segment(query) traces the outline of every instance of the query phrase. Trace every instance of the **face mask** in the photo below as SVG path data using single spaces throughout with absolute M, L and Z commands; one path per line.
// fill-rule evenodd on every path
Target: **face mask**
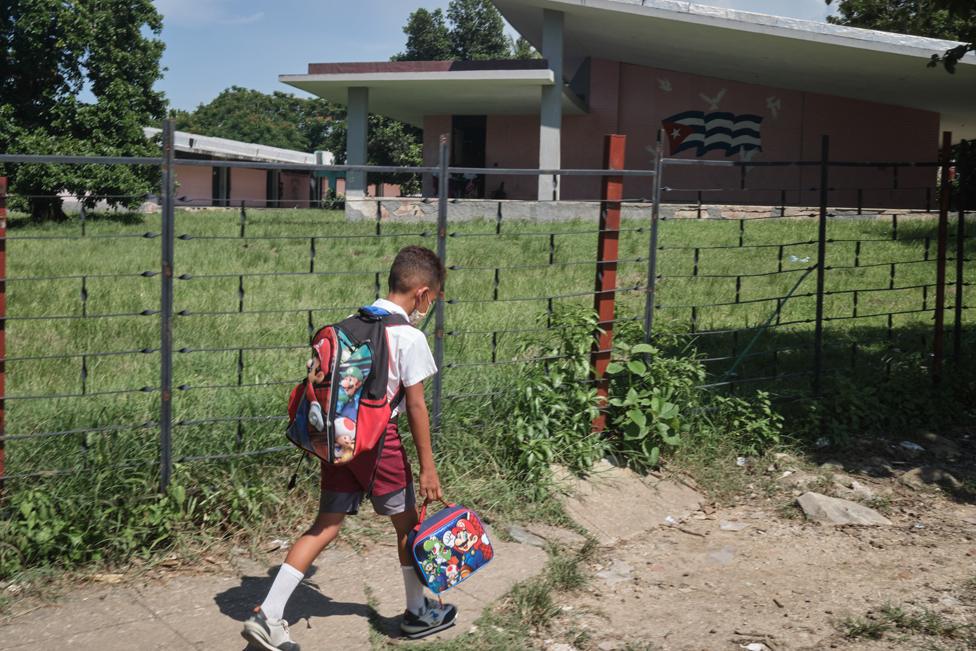
M 409 321 L 412 326 L 416 326 L 422 322 L 427 316 L 432 306 L 432 302 L 428 304 L 427 310 L 421 312 L 415 307 L 414 311 L 409 315 Z M 418 303 L 419 306 L 419 300 Z

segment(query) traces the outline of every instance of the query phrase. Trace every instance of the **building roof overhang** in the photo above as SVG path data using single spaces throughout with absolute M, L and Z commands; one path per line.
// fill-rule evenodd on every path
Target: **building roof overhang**
M 252 143 L 196 134 L 183 131 L 174 131 L 174 147 L 177 152 L 219 159 L 283 163 L 315 164 L 315 154 Z M 152 127 L 146 127 L 142 130 L 147 138 L 155 137 L 162 130 Z M 326 151 L 323 164 L 331 164 L 334 156 Z
M 369 112 L 394 118 L 416 126 L 422 126 L 425 115 L 500 115 L 537 114 L 541 103 L 541 88 L 556 83 L 544 60 L 525 61 L 452 62 L 446 61 L 344 63 L 309 64 L 308 74 L 287 74 L 278 76 L 280 81 L 338 104 L 347 104 L 348 88 L 364 87 L 369 89 Z M 565 114 L 583 114 L 586 108 L 567 88 L 564 92 L 563 105 Z
M 957 137 L 976 137 L 976 54 L 966 55 L 953 74 L 926 66 L 932 54 L 939 54 L 959 43 L 705 6 L 671 0 L 492 0 L 507 20 L 536 47 L 541 47 L 543 8 L 564 13 L 564 49 L 568 74 L 589 57 L 600 58 L 761 85 L 840 96 L 932 111 L 942 114 L 944 128 L 952 130 Z

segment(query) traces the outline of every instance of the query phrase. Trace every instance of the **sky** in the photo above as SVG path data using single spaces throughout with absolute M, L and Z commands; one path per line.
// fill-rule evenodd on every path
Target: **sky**
M 447 0 L 226 0 L 153 0 L 164 19 L 162 38 L 167 47 L 163 56 L 164 78 L 156 86 L 165 92 L 172 108 L 190 110 L 213 99 L 222 90 L 233 85 L 269 92 L 276 90 L 303 94 L 277 80 L 279 74 L 305 73 L 309 62 L 370 61 L 386 60 L 404 48 L 406 37 L 401 30 L 409 14 L 418 7 L 447 9 Z M 704 0 L 702 4 L 822 21 L 830 11 L 823 0 Z

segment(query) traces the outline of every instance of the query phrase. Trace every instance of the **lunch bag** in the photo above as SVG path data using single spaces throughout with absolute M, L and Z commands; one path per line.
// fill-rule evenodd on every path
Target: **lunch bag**
M 403 396 L 402 388 L 391 401 L 387 397 L 389 354 L 386 327 L 392 325 L 408 325 L 404 317 L 373 306 L 360 308 L 358 313 L 338 323 L 323 327 L 311 339 L 312 361 L 323 372 L 319 382 L 312 382 L 311 374 L 293 389 L 288 404 L 289 420 L 286 436 L 294 445 L 328 463 L 338 465 L 346 464 L 359 455 L 381 446 L 391 414 Z
M 447 507 L 426 518 L 427 505 L 425 501 L 420 514 L 420 523 L 408 534 L 408 547 L 411 551 L 415 569 L 422 583 L 436 595 L 458 584 L 489 562 L 493 556 L 493 550 L 487 531 L 477 514 L 463 506 L 445 503 Z

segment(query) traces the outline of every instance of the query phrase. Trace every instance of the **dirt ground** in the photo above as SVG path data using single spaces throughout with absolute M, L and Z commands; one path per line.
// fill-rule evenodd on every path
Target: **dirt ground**
M 842 457 L 826 448 L 815 463 L 785 453 L 746 461 L 736 469 L 746 492 L 725 505 L 714 504 L 689 478 L 679 475 L 642 477 L 605 463 L 585 481 L 562 477 L 562 498 L 568 515 L 589 532 L 598 544 L 584 562 L 585 585 L 575 590 L 552 594 L 559 613 L 547 626 L 537 628 L 520 648 L 550 651 L 768 651 L 837 649 L 872 651 L 895 649 L 957 650 L 976 649 L 976 475 L 976 434 L 962 430 L 947 438 L 921 434 L 909 442 L 870 443 Z M 217 558 L 207 572 L 160 568 L 134 577 L 110 574 L 64 591 L 52 602 L 14 603 L 21 615 L 0 620 L 0 648 L 129 648 L 134 636 L 145 636 L 143 648 L 240 648 L 239 622 L 267 588 L 278 552 L 239 563 Z M 341 568 L 372 566 L 370 555 L 390 556 L 390 540 L 378 539 L 364 547 L 341 545 L 321 559 L 319 572 L 303 589 L 307 594 L 292 605 L 295 636 L 309 648 L 330 648 L 375 648 L 388 644 L 400 609 L 399 588 L 382 600 L 389 571 L 343 578 Z M 493 570 L 456 597 L 464 602 L 464 619 L 443 638 L 456 638 L 457 648 L 474 649 L 465 640 L 483 609 L 502 598 L 515 582 L 532 578 L 544 569 L 546 540 L 519 540 L 510 526 L 496 522 L 496 533 L 503 529 L 516 540 L 502 543 Z M 834 526 L 809 522 L 795 500 L 810 491 L 869 505 L 891 521 L 883 526 Z M 529 523 L 520 530 L 554 542 L 544 528 Z M 359 565 L 331 562 L 342 555 L 359 557 Z M 353 585 L 348 595 L 335 593 L 335 585 Z M 579 547 L 583 538 L 570 536 L 564 544 Z
M 974 437 L 965 431 L 950 439 L 917 437 L 923 450 L 899 442 L 872 445 L 845 460 L 832 460 L 816 466 L 787 455 L 744 466 L 754 491 L 736 504 L 718 509 L 708 505 L 599 550 L 587 563 L 592 579 L 585 588 L 560 597 L 561 612 L 554 625 L 535 642 L 539 647 L 559 651 L 599 649 L 722 650 L 788 650 L 976 649 L 976 511 L 971 490 Z M 832 526 L 808 522 L 796 505 L 795 498 L 809 489 L 874 506 L 893 523 L 889 526 Z

